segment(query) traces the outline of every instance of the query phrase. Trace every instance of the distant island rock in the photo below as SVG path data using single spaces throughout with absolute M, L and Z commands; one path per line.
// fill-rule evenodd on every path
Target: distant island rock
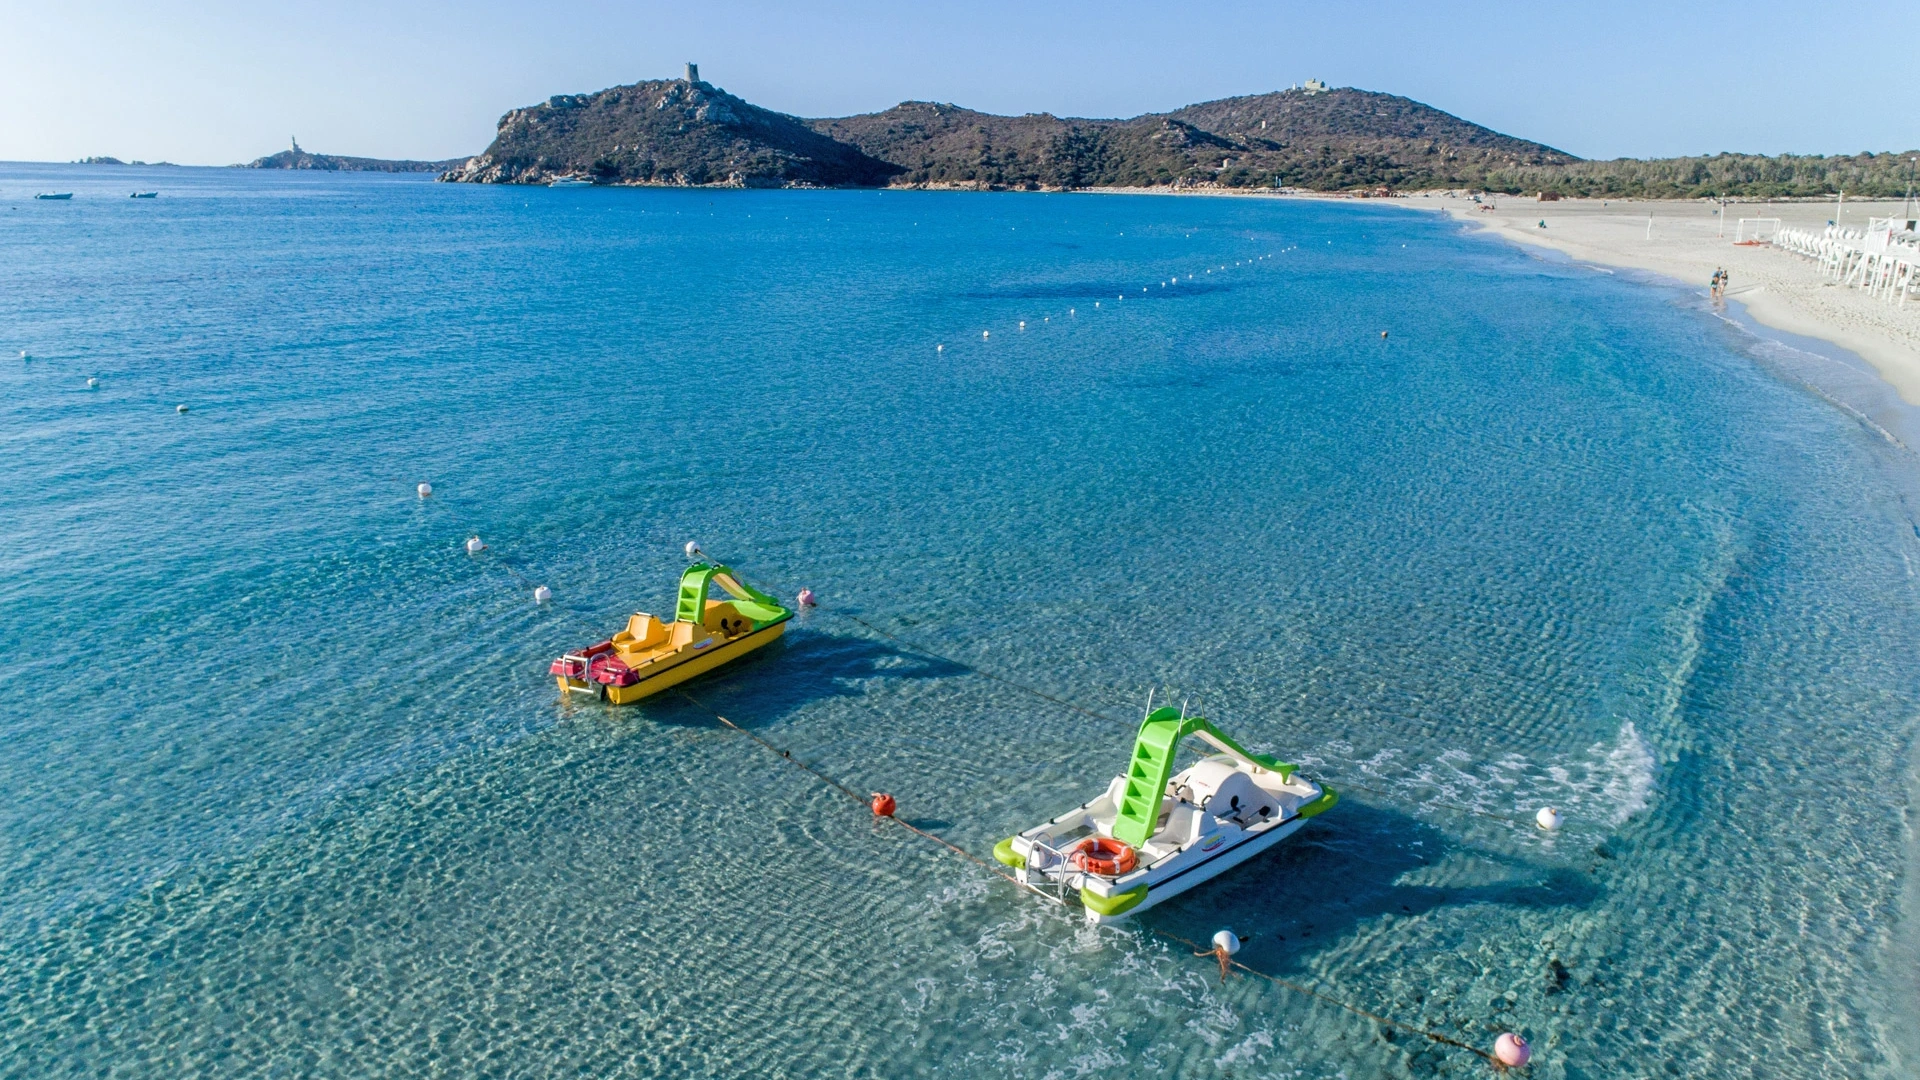
M 149 163 L 144 161 L 138 160 L 125 161 L 111 156 L 94 156 L 78 160 L 75 164 L 150 167 L 176 167 L 174 163 L 163 161 Z
M 391 173 L 420 172 L 444 173 L 463 164 L 468 159 L 458 158 L 437 161 L 391 160 L 333 155 L 314 154 L 300 148 L 296 141 L 292 141 L 292 149 L 256 159 L 239 168 Z

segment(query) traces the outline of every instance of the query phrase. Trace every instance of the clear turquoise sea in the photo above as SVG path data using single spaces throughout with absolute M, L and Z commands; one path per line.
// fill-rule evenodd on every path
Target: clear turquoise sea
M 1235 928 L 1255 969 L 1481 1048 L 1507 1029 L 1533 1040 L 1537 1078 L 1912 1076 L 1916 1005 L 1907 899 L 1920 648 L 1912 453 L 1796 373 L 1826 364 L 1717 316 L 1703 296 L 1524 253 L 1398 206 L 1085 195 L 504 189 L 393 177 L 2 165 L 0 177 L 0 1074 L 9 1077 L 1486 1077 L 1482 1059 L 1244 973 L 1229 980 L 1175 941 Z M 1281 848 L 1120 928 L 1094 928 L 862 808 L 713 718 L 717 712 L 969 852 L 1091 797 L 1121 768 L 1150 688 L 1345 791 L 1342 803 Z M 546 662 L 669 600 L 689 539 L 785 594 L 810 585 L 824 602 L 759 658 L 642 708 L 558 700 Z M 1569 817 L 1556 835 L 1524 821 L 1548 803 Z M 1116 719 L 1065 710 L 1015 682 Z

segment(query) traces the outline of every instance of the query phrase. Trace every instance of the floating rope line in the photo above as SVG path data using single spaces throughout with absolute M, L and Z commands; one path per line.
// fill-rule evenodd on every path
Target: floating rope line
M 711 714 L 722 725 L 745 736 L 795 767 L 809 774 L 863 806 L 869 806 L 866 798 L 825 772 L 794 757 L 790 751 L 780 747 L 718 713 L 714 708 L 681 689 L 676 689 L 676 693 L 699 708 Z M 915 834 L 925 838 L 970 861 L 1022 889 L 1064 906 L 1064 902 L 1012 876 L 997 864 L 988 862 L 952 842 L 920 828 L 892 814 L 878 815 Z
M 1388 1028 L 1415 1034 L 1439 1044 L 1468 1051 L 1499 1067 L 1497 1061 L 1485 1051 L 1444 1034 L 1394 1020 L 1302 984 L 1257 970 L 1238 960 L 1229 959 L 1230 965 L 1278 986 L 1332 1005 Z M 858 804 L 868 805 L 864 797 L 824 771 L 797 758 L 789 751 L 730 720 L 709 705 L 685 691 L 676 689 L 676 693 L 692 704 L 714 716 L 719 723 L 740 734 Z M 985 869 L 994 875 L 1026 891 L 1063 907 L 1067 906 L 1063 900 L 1018 879 L 1004 869 L 945 839 L 888 813 L 885 819 Z M 1142 926 L 1146 932 L 1186 946 L 1202 957 L 1215 955 L 1212 950 L 1202 950 L 1196 943 L 1169 931 Z
M 470 535 L 480 535 L 484 530 L 472 528 L 471 521 L 461 521 L 461 499 L 436 490 L 430 495 L 418 498 L 418 502 L 426 504 L 429 512 L 453 518 L 459 525 L 458 531 L 466 532 Z M 595 640 L 600 631 L 583 615 L 567 603 L 550 599 L 544 603 L 566 619 L 589 640 Z M 504 555 L 497 555 L 485 561 L 484 566 L 497 568 L 503 571 L 521 587 L 527 595 L 532 595 L 538 584 L 525 574 Z M 411 482 L 388 476 L 363 473 L 368 479 L 407 485 L 410 489 L 415 485 Z M 483 550 L 490 554 L 495 550 L 489 545 Z M 480 516 L 468 509 L 465 516 Z
M 1228 958 L 1229 965 L 1280 986 L 1335 1006 L 1388 1028 L 1415 1034 L 1440 1044 L 1471 1052 L 1498 1068 L 1503 1068 L 1492 1055 L 1470 1044 L 1434 1031 L 1394 1020 L 1351 1004 L 1308 986 L 1260 971 L 1236 959 Z M 1151 933 L 1188 947 L 1201 956 L 1216 956 L 1215 950 L 1201 948 L 1198 944 L 1179 935 L 1156 928 L 1148 928 Z

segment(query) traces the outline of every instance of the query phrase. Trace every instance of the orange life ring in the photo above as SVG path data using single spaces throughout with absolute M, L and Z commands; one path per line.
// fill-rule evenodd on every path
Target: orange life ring
M 1079 841 L 1069 849 L 1068 860 L 1076 869 L 1103 876 L 1118 876 L 1131 872 L 1137 864 L 1136 850 L 1131 846 L 1112 837 L 1094 836 Z

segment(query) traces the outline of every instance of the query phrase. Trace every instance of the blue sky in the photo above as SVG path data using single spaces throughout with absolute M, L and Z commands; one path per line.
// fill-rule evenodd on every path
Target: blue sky
M 166 3 L 161 0 L 0 0 L 0 160 L 71 160 L 89 154 L 222 165 L 284 148 L 291 134 L 310 150 L 384 157 L 453 157 L 483 150 L 502 112 L 552 95 L 677 74 L 686 60 L 698 60 L 705 79 L 763 106 L 810 117 L 874 111 L 906 99 L 942 100 L 989 111 L 1124 117 L 1218 97 L 1274 90 L 1308 78 L 1406 95 L 1491 127 L 1590 157 L 1655 156 L 1735 150 L 1833 153 L 1920 147 L 1914 43 L 1920 40 L 1920 3 L 1690 5 L 1633 1 L 1559 6 L 1441 3 L 1070 3 L 837 4 L 578 2 L 550 5 L 342 0 L 321 4 Z

